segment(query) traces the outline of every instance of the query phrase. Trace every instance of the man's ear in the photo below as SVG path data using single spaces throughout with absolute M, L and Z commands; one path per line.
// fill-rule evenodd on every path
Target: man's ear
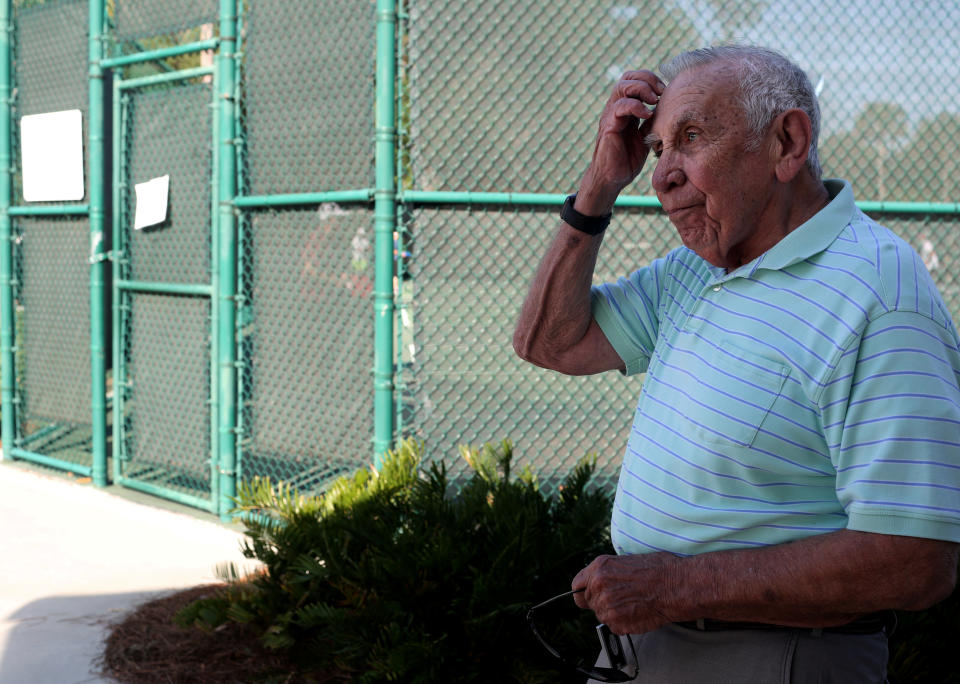
M 799 109 L 790 109 L 776 117 L 770 127 L 770 133 L 772 137 L 772 160 L 777 178 L 781 183 L 788 183 L 803 169 L 807 160 L 812 139 L 812 128 L 809 118 L 806 113 Z

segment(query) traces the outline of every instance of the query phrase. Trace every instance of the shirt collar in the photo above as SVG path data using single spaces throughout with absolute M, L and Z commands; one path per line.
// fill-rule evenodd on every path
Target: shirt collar
M 830 246 L 849 223 L 857 210 L 850 183 L 840 179 L 826 179 L 824 183 L 830 198 L 828 204 L 808 220 L 792 231 L 767 251 L 755 259 L 728 273 L 721 267 L 710 267 L 717 282 L 740 277 L 752 276 L 758 269 L 781 270 L 821 252 Z

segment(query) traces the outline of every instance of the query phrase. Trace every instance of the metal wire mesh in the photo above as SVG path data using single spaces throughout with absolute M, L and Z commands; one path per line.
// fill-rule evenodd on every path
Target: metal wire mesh
M 264 475 L 292 482 L 303 490 L 321 486 L 335 476 L 369 462 L 373 407 L 370 374 L 373 362 L 373 318 L 370 313 L 373 271 L 370 228 L 373 216 L 369 210 L 346 210 L 334 204 L 325 204 L 316 209 L 253 212 L 244 242 L 245 262 L 243 272 L 246 294 L 241 330 L 241 356 L 246 363 L 244 375 L 244 436 L 241 465 L 243 478 Z
M 122 384 L 122 408 L 120 465 L 123 476 L 171 492 L 209 499 L 212 495 L 211 468 L 211 379 L 210 375 L 211 315 L 210 299 L 166 293 L 147 294 L 135 288 L 146 286 L 206 285 L 210 284 L 212 149 L 211 113 L 212 85 L 200 82 L 132 91 L 126 98 L 122 150 L 124 186 L 122 224 L 121 277 L 137 285 L 121 294 L 121 367 L 115 371 Z M 165 175 L 170 176 L 167 218 L 162 223 L 139 230 L 133 229 L 136 206 L 135 185 Z
M 17 447 L 87 467 L 92 463 L 91 440 L 90 307 L 88 284 L 89 222 L 84 218 L 20 218 L 14 222 L 15 304 L 16 347 Z M 86 126 L 88 95 L 86 80 L 87 22 L 88 3 L 84 0 L 53 0 L 42 5 L 18 8 L 15 15 L 14 49 L 14 142 L 19 142 L 19 120 L 21 116 L 73 109 L 80 109 Z M 15 154 L 13 202 L 20 203 L 22 186 L 20 154 Z
M 371 187 L 373 182 L 374 48 L 374 3 L 349 0 L 304 3 L 251 1 L 244 20 L 243 79 L 244 94 L 242 120 L 246 141 L 246 193 L 255 194 L 302 192 Z
M 399 4 L 399 182 L 405 190 L 569 193 L 588 163 L 598 114 L 617 76 L 628 68 L 649 68 L 685 48 L 734 40 L 769 45 L 796 59 L 817 86 L 823 111 L 821 151 L 825 175 L 848 178 L 859 200 L 957 202 L 960 190 L 960 6 L 947 0 L 826 2 L 807 12 L 787 0 L 657 0 L 640 5 L 591 0 L 454 2 L 407 0 Z M 598 451 L 601 479 L 614 479 L 640 380 L 616 376 L 567 378 L 524 365 L 511 352 L 510 335 L 525 289 L 556 224 L 555 209 L 438 205 L 402 205 L 398 248 L 410 252 L 408 274 L 398 261 L 397 401 L 405 432 L 426 440 L 432 457 L 441 458 L 457 444 L 513 438 L 521 464 L 530 463 L 550 487 L 584 452 Z M 372 211 L 330 205 L 243 211 L 239 282 L 240 469 L 243 476 L 270 475 L 308 489 L 369 460 L 373 408 Z M 240 17 L 240 194 L 261 195 L 367 188 L 373 186 L 375 3 L 346 0 L 308 3 L 248 0 Z M 210 496 L 211 301 L 203 297 L 124 292 L 121 312 L 122 471 L 128 476 L 199 496 Z M 34 445 L 84 453 L 89 411 L 87 240 L 85 219 L 17 219 L 18 393 L 23 410 L 19 433 Z M 197 78 L 189 85 L 136 90 L 127 97 L 122 214 L 128 223 L 134 213 L 133 184 L 171 175 L 169 217 L 161 226 L 124 234 L 122 279 L 157 285 L 208 285 L 211 277 L 212 88 Z M 15 116 L 87 107 L 87 0 L 50 0 L 16 9 Z M 116 0 L 112 5 L 114 48 L 127 54 L 216 36 L 217 0 Z M 919 249 L 955 316 L 960 314 L 956 216 L 931 213 L 876 215 Z M 674 230 L 656 211 L 621 210 L 606 240 L 596 280 L 611 280 L 677 245 Z M 127 78 L 208 63 L 209 50 L 125 68 Z M 650 194 L 650 167 L 626 192 Z
M 129 149 L 127 178 L 130 185 L 127 192 L 128 216 L 134 217 L 136 196 L 132 186 L 165 175 L 170 175 L 168 216 L 164 223 L 129 232 L 129 279 L 169 283 L 208 283 L 210 278 L 210 234 L 212 153 L 211 112 L 212 90 L 210 84 L 198 84 L 136 91 L 130 97 Z
M 171 33 L 184 29 L 216 21 L 218 13 L 217 0 L 164 0 L 160 2 L 153 0 L 115 0 L 114 7 L 115 35 L 125 40 L 156 36 L 160 34 Z
M 77 463 L 90 464 L 91 391 L 89 346 L 90 334 L 90 300 L 87 287 L 89 280 L 86 258 L 89 242 L 89 230 L 86 220 L 53 218 L 20 218 L 16 223 L 16 240 L 20 269 L 18 346 L 24 350 L 19 380 L 22 411 L 20 419 L 21 436 L 29 450 Z
M 409 90 L 411 157 L 416 187 L 429 190 L 556 192 L 571 189 L 588 162 L 598 114 L 612 82 L 624 69 L 655 62 L 690 33 L 676 30 L 672 12 L 642 12 L 644 21 L 624 21 L 610 5 L 592 0 L 570 0 L 560 3 L 519 2 L 445 3 L 415 0 L 409 3 Z
M 87 131 L 88 91 L 87 78 L 88 0 L 50 0 L 44 4 L 21 9 L 16 14 L 14 38 L 15 47 L 14 66 L 16 87 L 14 101 L 14 139 L 19 142 L 19 120 L 21 116 L 75 109 L 80 109 L 83 117 L 83 129 Z M 20 200 L 21 176 L 21 158 L 16 154 L 14 200 Z M 84 144 L 85 169 L 87 165 L 87 150 Z M 85 191 L 89 187 L 85 173 Z
M 589 159 L 596 118 L 612 84 L 625 69 L 652 68 L 683 49 L 729 41 L 753 42 L 782 50 L 806 69 L 819 88 L 824 117 L 822 152 L 827 173 L 851 179 L 862 200 L 955 200 L 957 193 L 958 126 L 960 114 L 960 7 L 949 1 L 914 3 L 904 0 L 819 4 L 815 13 L 800 13 L 786 0 L 655 2 L 644 5 L 598 3 L 594 0 L 538 3 L 513 0 L 456 4 L 410 0 L 409 88 L 411 155 L 417 187 L 427 189 L 540 191 L 553 192 L 573 186 Z M 889 83 L 909 83 L 909 99 L 891 92 Z M 632 191 L 649 194 L 648 178 L 642 176 Z
M 125 378 L 128 397 L 124 403 L 126 426 L 122 473 L 127 477 L 200 497 L 210 497 L 210 412 L 209 299 L 137 294 L 130 298 L 129 329 Z
M 373 281 L 372 212 L 327 203 L 312 209 L 299 208 L 251 211 L 245 215 L 240 276 L 244 307 L 241 312 L 242 412 L 241 477 L 265 475 L 290 482 L 302 489 L 320 489 L 334 477 L 368 463 L 373 421 L 373 323 L 371 300 Z M 343 0 L 321 3 L 275 3 L 251 0 L 243 17 L 241 128 L 243 132 L 242 190 L 251 195 L 365 188 L 373 185 L 374 5 Z
M 956 202 L 960 194 L 960 7 L 950 2 L 913 3 L 906 0 L 819 4 L 815 12 L 801 12 L 787 0 L 658 2 L 639 4 L 572 0 L 556 3 L 503 0 L 480 3 L 444 3 L 410 0 L 401 89 L 404 183 L 415 190 L 566 193 L 574 190 L 589 160 L 598 116 L 616 79 L 627 69 L 655 67 L 683 49 L 731 41 L 756 43 L 782 50 L 807 70 L 820 95 L 823 117 L 821 152 L 825 176 L 840 176 L 852 181 L 857 199 Z M 555 212 L 505 211 L 502 206 L 477 206 L 414 210 L 406 227 L 412 239 L 411 282 L 404 282 L 416 337 L 415 359 L 399 367 L 413 398 L 411 432 L 426 439 L 433 454 L 449 453 L 453 444 L 513 438 L 520 456 L 535 463 L 534 470 L 561 473 L 584 451 L 598 450 L 603 475 L 615 472 L 640 384 L 611 377 L 566 380 L 515 360 L 509 338 L 526 287 L 556 223 Z M 663 218 L 620 212 L 604 244 L 597 279 L 609 279 L 626 273 L 677 244 L 673 228 Z M 955 248 L 956 216 L 881 214 L 878 219 L 900 233 L 935 265 L 932 270 L 955 317 L 960 311 L 960 299 L 949 255 Z M 628 193 L 650 194 L 651 163 Z M 909 82 L 909 97 L 889 85 Z M 645 245 L 631 248 L 621 242 L 632 237 Z
M 535 264 L 551 239 L 557 223 L 554 211 L 485 210 L 457 211 L 440 208 L 415 212 L 417 250 L 411 264 L 414 292 L 411 311 L 417 342 L 412 378 L 416 400 L 415 435 L 427 442 L 433 454 L 449 454 L 455 444 L 512 439 L 519 464 L 530 464 L 548 488 L 562 479 L 579 458 L 593 451 L 598 454 L 599 480 L 613 481 L 641 381 L 614 374 L 576 378 L 531 368 L 514 355 L 511 344 L 512 329 L 528 284 L 529 265 Z M 597 283 L 611 278 L 633 264 L 666 251 L 676 242 L 661 216 L 639 213 L 619 214 L 597 271 Z M 453 472 L 465 471 L 466 463 L 451 462 Z

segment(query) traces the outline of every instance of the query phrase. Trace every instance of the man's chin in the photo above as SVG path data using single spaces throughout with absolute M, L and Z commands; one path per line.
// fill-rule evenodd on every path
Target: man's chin
M 715 267 L 727 268 L 728 264 L 720 253 L 716 244 L 714 241 L 704 240 L 702 233 L 692 234 L 679 233 L 684 246 Z

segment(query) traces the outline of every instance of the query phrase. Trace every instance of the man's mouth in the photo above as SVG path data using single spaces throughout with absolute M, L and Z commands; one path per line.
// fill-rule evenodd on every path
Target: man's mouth
M 703 205 L 698 203 L 693 203 L 695 204 L 685 205 L 668 209 L 664 209 L 668 216 L 673 216 L 679 213 L 687 210 L 696 208 Z

